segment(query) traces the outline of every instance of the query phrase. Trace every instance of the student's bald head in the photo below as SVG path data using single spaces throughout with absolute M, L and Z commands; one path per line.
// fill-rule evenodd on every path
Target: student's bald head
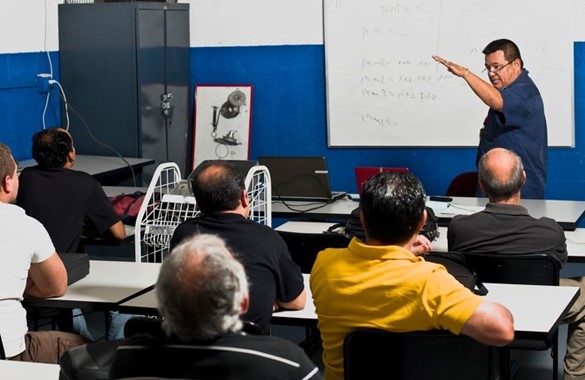
M 492 202 L 502 201 L 511 198 L 518 194 L 526 179 L 522 162 L 520 157 L 513 152 L 503 148 L 494 148 L 483 155 L 478 164 L 478 173 L 481 186 Z

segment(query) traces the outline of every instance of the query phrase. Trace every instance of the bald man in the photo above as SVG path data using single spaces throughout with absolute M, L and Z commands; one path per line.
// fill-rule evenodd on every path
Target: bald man
M 489 202 L 484 210 L 475 214 L 455 217 L 450 223 L 448 229 L 448 251 L 475 253 L 503 253 L 518 254 L 545 253 L 554 258 L 563 266 L 567 260 L 567 252 L 564 232 L 555 220 L 544 217 L 537 219 L 529 215 L 527 209 L 520 204 L 522 186 L 527 181 L 521 158 L 513 152 L 503 148 L 495 148 L 483 155 L 478 163 L 479 185 L 488 196 Z M 564 362 L 564 380 L 585 379 L 585 296 L 584 279 L 580 278 L 560 279 L 560 285 L 581 287 L 581 294 L 562 322 L 569 324 L 569 333 L 567 339 L 567 351 Z

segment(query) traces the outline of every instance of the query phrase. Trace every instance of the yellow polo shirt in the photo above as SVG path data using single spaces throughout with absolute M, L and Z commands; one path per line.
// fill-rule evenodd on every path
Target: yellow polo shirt
M 483 300 L 462 285 L 446 271 L 442 265 L 431 263 L 398 246 L 370 246 L 353 237 L 347 249 L 327 249 L 319 253 L 310 275 L 310 285 L 318 318 L 318 323 L 323 343 L 323 358 L 326 380 L 343 380 L 343 341 L 348 332 L 357 327 L 379 328 L 399 332 L 438 329 L 446 329 L 456 334 L 460 332 L 466 322 Z

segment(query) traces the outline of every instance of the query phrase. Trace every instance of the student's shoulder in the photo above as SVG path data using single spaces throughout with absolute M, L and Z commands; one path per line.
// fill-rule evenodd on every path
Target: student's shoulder
M 240 348 L 245 348 L 273 354 L 294 353 L 302 350 L 299 346 L 288 340 L 279 337 L 266 335 L 257 335 L 242 333 L 236 334 L 228 334 L 218 340 L 217 343 L 221 345 L 225 344 Z

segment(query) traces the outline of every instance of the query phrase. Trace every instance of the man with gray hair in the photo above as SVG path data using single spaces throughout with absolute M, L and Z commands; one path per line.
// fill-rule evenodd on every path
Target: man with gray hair
M 130 338 L 128 345 L 137 346 L 139 351 L 136 356 L 137 362 L 135 366 L 122 359 L 114 357 L 110 374 L 115 373 L 116 378 L 130 376 L 178 376 L 182 378 L 191 378 L 197 374 L 208 379 L 322 379 L 318 369 L 301 348 L 293 343 L 273 336 L 249 335 L 243 332 L 241 316 L 246 312 L 249 304 L 248 283 L 243 265 L 237 260 L 221 238 L 213 235 L 198 234 L 181 242 L 163 262 L 155 289 L 162 318 L 162 328 L 166 334 L 164 338 L 140 337 Z M 162 356 L 156 356 L 157 363 L 145 359 L 140 350 L 153 348 L 164 354 L 166 345 L 171 348 L 184 347 L 188 352 L 184 365 L 170 364 Z M 172 359 L 180 357 L 178 352 Z M 124 345 L 117 350 L 124 350 Z
M 480 159 L 478 166 L 479 184 L 489 197 L 489 202 L 483 211 L 470 215 L 455 216 L 448 226 L 448 251 L 475 253 L 500 253 L 519 254 L 544 253 L 551 256 L 563 266 L 567 260 L 567 252 L 564 231 L 555 220 L 544 217 L 537 219 L 529 215 L 527 209 L 520 204 L 521 190 L 526 180 L 526 176 L 521 158 L 515 153 L 503 148 L 494 148 L 483 155 Z M 584 278 L 560 278 L 560 286 L 576 286 L 581 288 L 580 296 L 568 312 L 563 321 L 569 324 L 567 340 L 567 350 L 564 361 L 564 380 L 585 379 L 585 295 Z

